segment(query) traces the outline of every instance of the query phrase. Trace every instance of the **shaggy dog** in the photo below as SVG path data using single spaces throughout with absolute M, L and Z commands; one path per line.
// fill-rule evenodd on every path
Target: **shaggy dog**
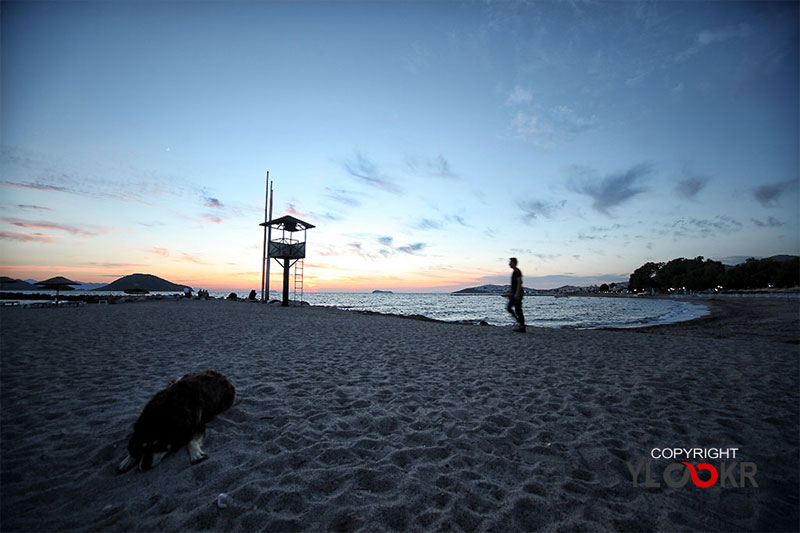
M 133 427 L 133 434 L 128 444 L 128 455 L 120 464 L 118 468 L 119 472 L 126 472 L 138 464 L 141 470 L 147 470 L 158 464 L 166 454 L 186 445 L 192 465 L 207 459 L 207 455 L 201 448 L 205 434 L 205 424 L 215 416 L 231 407 L 236 399 L 236 391 L 234 386 L 223 374 L 210 370 L 201 372 L 188 374 L 173 382 L 154 396 L 146 405 Z

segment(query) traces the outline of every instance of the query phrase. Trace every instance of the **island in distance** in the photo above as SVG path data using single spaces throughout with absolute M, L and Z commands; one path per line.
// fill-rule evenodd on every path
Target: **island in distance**
M 508 295 L 511 291 L 511 285 L 489 285 L 467 288 L 450 293 L 453 295 Z M 566 285 L 555 289 L 538 289 L 523 287 L 524 294 L 528 296 L 548 296 L 572 294 L 579 294 L 583 289 L 576 286 Z M 627 286 L 627 283 L 619 283 L 618 286 Z
M 389 290 L 377 290 L 377 289 L 372 291 L 372 294 L 393 294 L 393 292 Z
M 511 285 L 483 285 L 477 287 L 467 288 L 450 293 L 456 295 L 491 294 L 494 295 L 508 295 L 511 291 Z M 524 295 L 531 295 L 538 294 L 534 290 L 524 287 L 523 288 Z
M 121 291 L 140 290 L 156 292 L 182 292 L 186 286 L 173 283 L 154 275 L 137 273 L 122 277 L 109 284 L 93 290 L 100 291 Z

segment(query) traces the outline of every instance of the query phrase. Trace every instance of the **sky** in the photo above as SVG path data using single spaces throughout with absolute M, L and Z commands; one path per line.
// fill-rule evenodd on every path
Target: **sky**
M 746 258 L 800 253 L 800 114 L 798 2 L 177 2 L 2 2 L 0 8 L 0 276 L 42 280 L 59 274 L 81 282 L 104 283 L 134 272 L 151 273 L 177 283 L 215 290 L 260 288 L 267 170 L 274 185 L 274 219 L 287 213 L 317 226 L 306 234 L 305 290 L 438 292 L 509 281 L 508 257 L 517 256 L 527 287 L 543 288 L 623 281 L 643 263 L 701 256 L 733 264 Z M 280 272 L 273 262 L 271 288 L 278 288 Z

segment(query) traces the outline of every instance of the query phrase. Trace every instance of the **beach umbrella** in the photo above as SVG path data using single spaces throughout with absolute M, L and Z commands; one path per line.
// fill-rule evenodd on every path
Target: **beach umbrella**
M 35 284 L 49 290 L 56 290 L 56 303 L 58 300 L 60 290 L 71 290 L 71 285 L 81 285 L 81 283 L 70 280 L 64 277 L 58 276 L 59 277 L 54 277 L 44 281 Z

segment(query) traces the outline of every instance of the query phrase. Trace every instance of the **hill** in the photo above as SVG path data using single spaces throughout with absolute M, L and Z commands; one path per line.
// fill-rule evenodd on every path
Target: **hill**
M 0 290 L 11 290 L 15 291 L 24 290 L 34 290 L 41 289 L 34 285 L 25 281 L 17 279 L 13 279 L 9 277 L 2 276 L 0 279 Z
M 510 285 L 484 285 L 482 286 L 467 288 L 451 293 L 453 294 L 501 294 L 510 292 Z
M 99 291 L 123 291 L 135 289 L 139 289 L 157 292 L 182 292 L 186 286 L 176 284 L 153 275 L 136 273 L 120 278 L 109 284 L 92 290 Z

